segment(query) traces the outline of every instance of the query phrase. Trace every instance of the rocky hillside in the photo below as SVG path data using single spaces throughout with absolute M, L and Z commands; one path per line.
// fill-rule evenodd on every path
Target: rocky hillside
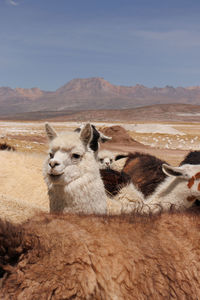
M 175 88 L 173 87 L 167 86 L 163 88 L 148 88 L 142 85 L 130 86 L 117 86 L 112 84 L 101 78 L 91 78 L 87 79 L 75 79 L 53 92 L 43 91 L 37 88 L 29 89 L 18 88 L 14 89 L 7 87 L 0 87 L 0 116 L 11 114 L 29 112 L 34 112 L 38 111 L 43 112 L 56 111 L 60 112 L 65 110 L 77 111 L 88 110 L 127 109 L 158 104 L 170 104 L 175 103 L 180 104 L 187 104 L 200 105 L 200 87 L 190 87 L 186 88 L 180 87 Z

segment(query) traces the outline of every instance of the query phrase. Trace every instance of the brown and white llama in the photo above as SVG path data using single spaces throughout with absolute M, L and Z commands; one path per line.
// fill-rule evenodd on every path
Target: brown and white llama
M 10 223 L 0 222 L 0 299 L 7 300 L 31 299 L 42 300 L 72 299 L 77 300 L 91 299 L 95 300 L 102 299 L 106 300 L 115 299 L 137 300 L 146 299 L 188 299 L 193 300 L 200 299 L 200 287 L 199 283 L 200 271 L 200 212 L 197 207 L 197 212 L 169 213 L 164 213 L 158 216 L 144 217 L 134 216 L 117 216 L 113 217 L 68 215 L 42 215 L 20 226 L 14 226 Z
M 196 199 L 200 199 L 200 165 L 196 165 L 186 164 L 179 167 L 173 167 L 163 163 L 162 168 L 163 172 L 168 176 L 163 182 L 159 184 L 152 195 L 145 199 L 145 204 L 150 206 L 152 211 L 160 210 L 160 204 L 162 210 L 169 210 L 171 206 L 177 209 L 186 209 L 190 207 L 195 203 Z M 152 208 L 155 204 L 155 209 Z
M 167 175 L 163 172 L 162 165 L 166 162 L 152 155 L 144 153 L 138 152 L 130 153 L 126 156 L 121 155 L 117 159 L 121 160 L 126 159 L 123 167 L 123 171 L 130 176 L 133 183 L 138 189 L 144 195 L 145 199 L 154 193 L 157 187 L 166 179 Z M 190 151 L 179 165 L 182 166 L 187 164 L 194 165 L 200 165 L 200 151 Z M 199 203 L 198 199 L 195 204 Z

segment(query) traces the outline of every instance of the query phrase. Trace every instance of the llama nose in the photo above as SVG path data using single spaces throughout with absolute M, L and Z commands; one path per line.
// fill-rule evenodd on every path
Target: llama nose
M 60 164 L 56 161 L 50 161 L 49 164 L 50 167 L 53 168 L 59 165 Z

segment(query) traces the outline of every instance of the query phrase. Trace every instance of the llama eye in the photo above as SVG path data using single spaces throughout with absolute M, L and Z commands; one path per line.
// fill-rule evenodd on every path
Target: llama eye
M 54 156 L 54 154 L 50 152 L 49 155 L 49 156 L 51 160 Z
M 110 159 L 110 163 L 114 162 L 112 161 L 114 160 Z
M 80 157 L 80 155 L 75 153 L 73 155 L 72 153 L 72 158 L 77 159 L 81 158 Z
M 103 159 L 100 159 L 100 162 L 103 163 Z

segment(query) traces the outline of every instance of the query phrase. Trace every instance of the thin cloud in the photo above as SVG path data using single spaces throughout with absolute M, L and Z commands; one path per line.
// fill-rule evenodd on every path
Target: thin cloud
M 10 5 L 15 6 L 19 5 L 20 4 L 13 0 L 6 0 L 6 3 Z
M 182 47 L 193 47 L 200 46 L 200 36 L 199 32 L 195 31 L 183 30 L 175 30 L 163 32 L 155 31 L 151 31 L 140 30 L 136 31 L 132 31 L 134 32 L 132 34 L 136 36 L 147 40 L 151 40 L 161 42 L 169 43 L 172 45 L 174 45 Z

